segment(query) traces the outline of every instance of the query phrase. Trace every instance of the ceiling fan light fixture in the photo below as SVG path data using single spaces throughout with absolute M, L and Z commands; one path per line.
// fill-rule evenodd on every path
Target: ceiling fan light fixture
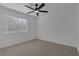
M 38 17 L 40 12 L 44 13 L 48 13 L 48 11 L 42 10 L 41 10 L 45 5 L 45 3 L 42 3 L 42 4 L 38 6 L 37 2 L 35 5 L 35 8 L 29 7 L 31 6 L 25 5 L 25 6 L 33 10 L 34 11 L 27 12 L 27 14 L 29 14 L 35 12 Z
M 35 11 L 35 13 L 39 12 L 40 11 Z

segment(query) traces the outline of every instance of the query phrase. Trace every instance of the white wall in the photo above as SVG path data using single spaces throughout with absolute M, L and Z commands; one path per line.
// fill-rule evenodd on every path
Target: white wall
M 43 15 L 40 16 L 38 20 L 38 24 L 39 22 L 38 26 L 39 36 L 37 36 L 41 39 L 49 41 L 58 43 L 70 46 L 76 47 L 77 43 L 77 4 L 57 4 L 53 3 L 55 4 L 47 4 L 47 7 L 46 5 L 45 10 L 48 10 L 49 12 L 47 14 Z
M 79 4 L 77 4 L 77 44 L 78 54 L 79 52 Z
M 0 33 L 0 48 L 6 47 L 11 45 L 20 43 L 26 41 L 34 39 L 38 38 L 37 37 L 37 18 L 32 16 L 25 15 L 19 12 L 17 12 L 13 10 L 8 9 L 1 6 L 0 5 L 0 31 L 2 26 L 3 28 L 3 25 L 1 25 L 2 22 L 1 21 L 3 18 L 3 16 L 1 15 L 5 14 L 14 16 L 19 17 L 23 17 L 27 19 L 28 19 L 28 32 L 24 33 L 11 33 L 5 34 L 1 32 Z

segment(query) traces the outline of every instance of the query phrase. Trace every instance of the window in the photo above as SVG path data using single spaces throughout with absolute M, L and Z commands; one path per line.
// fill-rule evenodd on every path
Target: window
M 27 19 L 22 18 L 13 16 L 5 15 L 4 16 L 4 23 L 5 25 L 6 33 L 19 32 L 27 32 Z

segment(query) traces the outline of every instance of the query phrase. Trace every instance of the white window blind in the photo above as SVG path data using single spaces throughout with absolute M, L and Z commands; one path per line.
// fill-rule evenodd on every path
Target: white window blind
M 21 17 L 17 17 L 8 15 L 4 15 L 4 19 L 5 29 L 6 29 L 5 33 L 9 33 L 18 32 L 27 32 L 27 27 L 28 29 L 27 24 L 27 19 L 25 19 Z

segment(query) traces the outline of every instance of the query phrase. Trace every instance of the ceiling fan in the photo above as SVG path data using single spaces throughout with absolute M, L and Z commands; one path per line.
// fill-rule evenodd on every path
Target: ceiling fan
M 39 16 L 39 12 L 48 13 L 48 11 L 41 10 L 45 5 L 45 3 L 42 3 L 39 7 L 37 3 L 36 2 L 35 7 L 36 8 L 29 7 L 31 6 L 25 5 L 25 6 L 33 10 L 34 11 L 27 12 L 27 14 L 29 14 L 35 12 L 37 16 Z

